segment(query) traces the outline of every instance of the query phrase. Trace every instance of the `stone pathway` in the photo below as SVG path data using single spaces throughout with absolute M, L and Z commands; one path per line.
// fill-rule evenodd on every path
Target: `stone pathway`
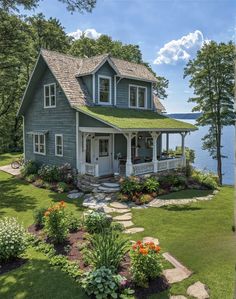
M 10 166 L 12 165 L 4 165 L 6 166 L 2 166 L 1 165 L 0 170 L 10 174 L 14 176 L 20 175 L 20 169 L 14 169 Z
M 188 298 L 182 295 L 173 295 L 169 298 L 172 299 L 186 299 Z
M 170 199 L 166 200 L 160 199 L 157 198 L 153 200 L 148 204 L 147 203 L 146 207 L 159 207 L 171 205 L 184 205 L 195 202 L 202 201 L 210 200 L 215 196 L 213 195 L 217 194 L 218 190 L 215 190 L 212 194 L 202 197 L 198 197 L 183 199 Z
M 127 221 L 132 219 L 132 213 L 124 213 L 126 214 L 116 216 L 112 218 L 116 221 Z
M 188 295 L 198 299 L 205 299 L 210 298 L 209 294 L 209 290 L 206 285 L 199 281 L 195 283 L 188 287 L 187 292 Z
M 163 273 L 166 278 L 170 284 L 171 284 L 182 281 L 183 280 L 189 277 L 192 273 L 192 272 L 183 265 L 173 257 L 170 253 L 166 252 L 167 253 L 163 253 L 163 257 L 168 261 L 175 267 L 173 268 L 164 270 Z

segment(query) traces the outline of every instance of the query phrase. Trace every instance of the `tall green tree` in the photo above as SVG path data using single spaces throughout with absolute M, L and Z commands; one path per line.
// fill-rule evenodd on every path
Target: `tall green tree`
M 143 64 L 147 66 L 150 70 L 157 78 L 157 82 L 154 86 L 154 91 L 160 99 L 165 99 L 167 96 L 168 80 L 163 77 L 157 75 L 151 68 L 149 64 L 144 62 L 143 60 L 141 51 L 138 45 L 128 44 L 124 44 L 121 42 L 116 40 L 112 40 L 112 38 L 106 35 L 101 35 L 97 40 L 86 37 L 83 34 L 81 38 L 73 42 L 70 49 L 70 54 L 81 57 L 89 57 L 100 54 L 109 53 L 114 57 L 126 60 L 131 62 Z
M 2 9 L 7 12 L 14 11 L 18 12 L 19 11 L 19 7 L 22 7 L 27 10 L 31 10 L 37 7 L 40 0 L 0 0 L 0 9 Z M 95 6 L 96 4 L 96 0 L 58 0 L 66 5 L 67 10 L 71 12 L 72 13 L 76 11 L 77 11 L 81 13 L 85 11 L 87 12 L 91 12 Z
M 235 48 L 232 42 L 226 43 L 217 43 L 213 41 L 204 45 L 198 52 L 195 59 L 189 61 L 184 70 L 184 77 L 190 76 L 190 85 L 194 90 L 194 96 L 188 100 L 196 104 L 192 111 L 194 112 L 199 111 L 203 113 L 197 120 L 197 125 L 202 126 L 209 126 L 208 134 L 203 137 L 203 149 L 208 150 L 213 159 L 217 159 L 217 171 L 220 183 L 222 184 L 222 158 L 225 158 L 222 154 L 222 130 L 224 126 L 234 125 L 235 118 L 234 105 L 234 86 L 235 82 L 234 73 Z

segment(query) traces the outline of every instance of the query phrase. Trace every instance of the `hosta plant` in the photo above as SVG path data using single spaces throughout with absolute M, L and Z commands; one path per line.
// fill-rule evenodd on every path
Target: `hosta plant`
M 143 187 L 145 191 L 149 193 L 156 192 L 158 191 L 159 187 L 159 183 L 156 178 L 152 177 L 149 178 L 143 183 Z
M 132 247 L 130 254 L 131 256 L 131 271 L 133 278 L 134 282 L 139 286 L 144 287 L 148 287 L 148 283 L 150 279 L 154 279 L 160 275 L 162 271 L 162 266 L 160 256 L 160 247 L 152 242 L 145 242 L 137 241 Z
M 27 246 L 27 234 L 23 226 L 13 217 L 11 218 L 6 217 L 1 220 L 0 221 L 0 261 L 6 261 L 17 257 L 24 252 Z
M 96 299 L 118 298 L 119 288 L 122 283 L 122 281 L 126 280 L 125 278 L 119 275 L 115 274 L 114 275 L 113 269 L 111 269 L 107 268 L 103 266 L 99 268 L 86 273 L 85 272 L 85 276 L 82 280 L 82 287 L 86 292 L 89 295 L 94 295 Z
M 62 201 L 58 204 L 54 205 L 47 209 L 47 210 L 44 215 L 45 215 L 45 219 L 44 221 L 45 225 L 44 227 L 47 234 L 51 239 L 57 243 L 63 243 L 67 237 L 69 230 L 67 218 L 65 212 L 65 205 L 64 201 Z

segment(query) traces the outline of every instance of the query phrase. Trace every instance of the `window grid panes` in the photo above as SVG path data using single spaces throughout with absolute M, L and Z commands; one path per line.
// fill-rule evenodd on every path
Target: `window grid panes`
M 146 106 L 146 88 L 137 86 L 130 86 L 129 89 L 129 97 L 130 107 L 141 108 L 145 108 Z
M 63 139 L 62 135 L 56 135 L 56 156 L 62 156 L 63 154 Z
M 45 135 L 40 134 L 36 134 L 35 136 L 34 134 L 34 152 L 37 153 L 41 154 L 45 154 Z
M 109 155 L 109 140 L 107 139 L 100 139 L 99 142 L 99 157 L 105 157 Z
M 45 107 L 55 107 L 56 105 L 56 87 L 54 83 L 53 84 L 45 85 L 44 88 Z
M 106 78 L 99 78 L 99 98 L 100 102 L 107 103 L 111 102 L 110 101 L 110 79 Z

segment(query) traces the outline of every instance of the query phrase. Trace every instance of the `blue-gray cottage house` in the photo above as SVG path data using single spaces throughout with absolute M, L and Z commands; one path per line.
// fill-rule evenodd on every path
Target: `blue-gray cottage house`
M 107 54 L 97 56 L 89 58 L 79 58 L 47 50 L 41 50 L 24 95 L 18 114 L 23 117 L 23 135 L 24 155 L 26 160 L 34 160 L 43 164 L 61 165 L 68 162 L 78 173 L 99 176 L 119 174 L 128 176 L 156 172 L 185 166 L 184 139 L 187 133 L 196 129 L 193 125 L 172 119 L 162 114 L 164 108 L 153 93 L 153 85 L 156 81 L 155 77 L 146 66 L 114 58 Z M 168 134 L 182 134 L 182 156 L 170 158 L 163 154 L 162 143 L 162 134 L 166 134 L 166 148 L 168 152 Z

